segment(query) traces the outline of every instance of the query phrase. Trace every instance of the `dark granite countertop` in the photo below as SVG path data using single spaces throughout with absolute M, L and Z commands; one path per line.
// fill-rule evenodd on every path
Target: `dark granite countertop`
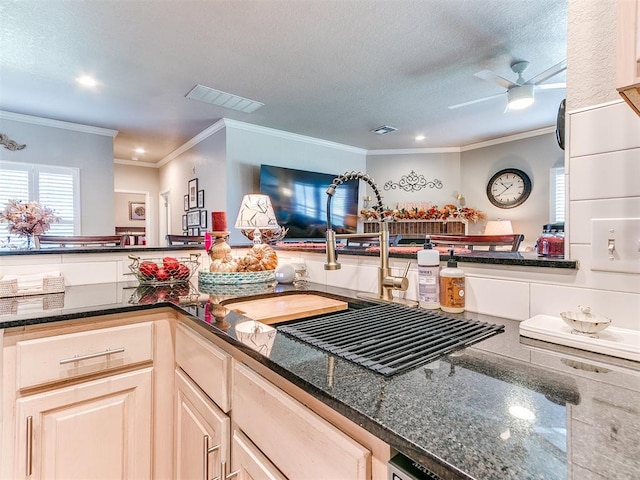
M 455 253 L 455 257 L 459 262 L 481 264 L 512 265 L 531 267 L 575 269 L 579 267 L 578 261 L 567 259 L 563 257 L 548 257 L 540 256 L 533 252 L 482 251 L 482 250 Z M 310 253 L 324 253 L 325 250 L 322 243 L 294 244 L 290 246 L 281 243 L 275 247 L 277 250 L 305 252 Z M 404 245 L 392 248 L 389 254 L 390 258 L 403 258 L 412 259 L 416 258 L 415 246 Z M 379 256 L 378 251 L 368 251 L 366 247 L 343 247 L 337 249 L 337 255 Z M 449 257 L 449 253 L 440 253 L 440 261 L 446 261 Z M 406 253 L 400 252 L 404 248 L 411 250 Z
M 389 377 L 383 377 L 278 332 L 269 358 L 236 341 L 233 325 L 248 319 L 230 311 L 221 323 L 210 317 L 203 300 L 225 301 L 242 294 L 265 293 L 284 293 L 293 287 L 261 285 L 239 287 L 191 289 L 193 304 L 177 306 L 167 302 L 143 304 L 160 296 L 178 301 L 166 289 L 146 297 L 148 290 L 133 283 L 68 287 L 65 293 L 48 301 L 31 299 L 32 305 L 15 306 L 9 298 L 0 301 L 0 327 L 11 327 L 167 306 L 177 309 L 235 346 L 371 432 L 399 451 L 448 478 L 501 479 L 637 479 L 640 471 L 640 364 L 521 338 L 516 321 L 468 313 L 463 314 L 468 318 L 505 325 L 505 332 L 405 373 Z M 355 297 L 356 293 L 310 284 L 310 290 L 325 295 Z
M 511 265 L 530 267 L 578 269 L 578 261 L 556 257 L 542 257 L 533 252 L 479 251 L 474 251 L 456 254 L 456 258 L 461 262 L 480 264 Z M 38 255 L 100 253 L 123 253 L 132 254 L 148 252 L 191 250 L 199 247 L 196 245 L 176 245 L 166 246 L 88 247 L 49 248 L 25 250 L 17 249 L 0 249 L 0 257 L 7 256 L 27 255 L 32 256 Z M 276 246 L 276 250 L 320 253 L 324 253 L 324 248 L 319 248 L 320 244 L 316 242 L 309 242 L 307 246 L 298 244 L 294 246 Z M 379 256 L 377 252 L 368 251 L 362 247 L 338 248 L 338 255 L 373 256 Z M 416 252 L 406 253 L 391 251 L 390 258 L 401 258 L 416 259 Z M 445 261 L 449 258 L 449 254 L 441 254 L 441 261 Z M 231 248 L 247 248 L 251 245 L 238 245 Z

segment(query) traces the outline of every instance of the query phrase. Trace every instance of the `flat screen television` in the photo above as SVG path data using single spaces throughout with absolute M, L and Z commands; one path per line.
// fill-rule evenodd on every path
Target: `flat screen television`
M 261 165 L 260 174 L 260 192 L 270 196 L 279 225 L 289 229 L 286 238 L 295 239 L 309 239 L 324 238 L 326 233 L 326 217 L 327 197 L 326 190 L 331 184 L 336 175 L 287 168 L 268 165 Z M 355 233 L 357 229 L 359 180 L 351 180 L 339 186 L 336 190 L 331 203 L 332 229 L 338 233 Z

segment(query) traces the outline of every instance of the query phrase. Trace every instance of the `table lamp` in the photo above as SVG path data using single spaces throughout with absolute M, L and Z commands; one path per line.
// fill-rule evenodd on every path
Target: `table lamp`
M 507 220 L 491 220 L 487 222 L 484 233 L 486 235 L 501 235 L 514 234 L 512 226 L 511 221 Z
M 243 197 L 235 225 L 235 228 L 240 229 L 244 235 L 256 244 L 262 243 L 263 236 L 267 242 L 278 240 L 284 237 L 287 231 L 279 226 L 269 197 L 263 194 L 248 194 Z

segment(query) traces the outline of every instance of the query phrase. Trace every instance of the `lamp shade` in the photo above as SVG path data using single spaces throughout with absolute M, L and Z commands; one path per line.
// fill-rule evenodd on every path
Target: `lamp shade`
M 486 235 L 500 235 L 513 234 L 513 230 L 512 226 L 511 221 L 507 220 L 494 220 L 487 222 L 484 233 Z
M 271 229 L 275 230 L 279 228 L 277 221 L 270 199 L 267 195 L 259 194 L 248 194 L 243 197 L 234 228 L 243 229 Z

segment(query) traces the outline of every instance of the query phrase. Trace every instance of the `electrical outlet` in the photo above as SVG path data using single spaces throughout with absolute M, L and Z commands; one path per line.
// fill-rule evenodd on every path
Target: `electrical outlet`
M 592 219 L 591 252 L 591 270 L 597 270 L 626 273 L 640 273 L 640 218 L 616 218 L 606 219 Z

